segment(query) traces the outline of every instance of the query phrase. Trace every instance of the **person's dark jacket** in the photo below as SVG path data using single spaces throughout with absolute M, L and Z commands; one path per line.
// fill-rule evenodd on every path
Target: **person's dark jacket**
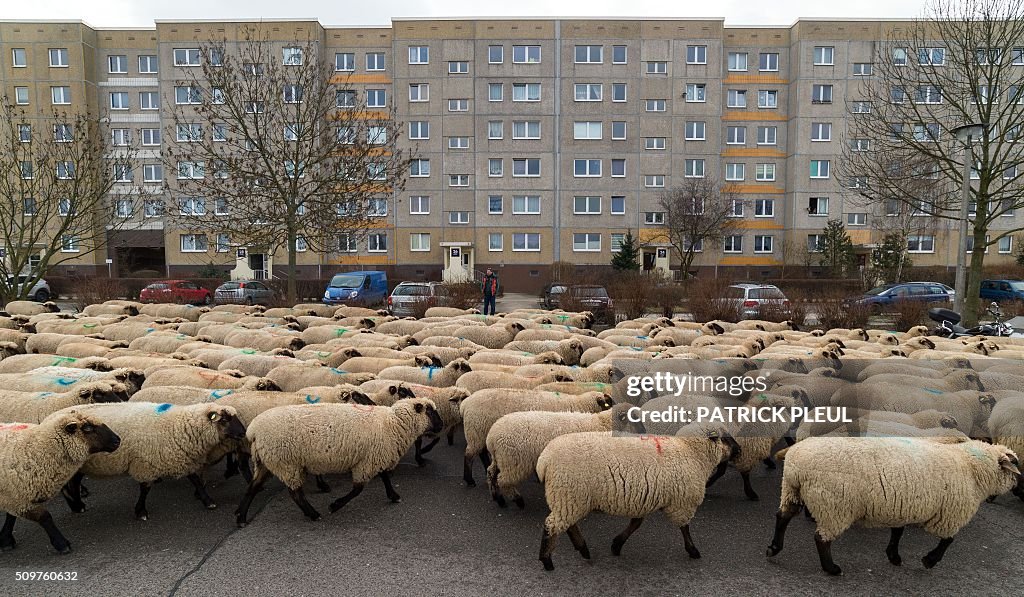
M 482 288 L 484 296 L 497 296 L 498 292 L 498 277 L 492 274 L 484 276 L 482 283 Z

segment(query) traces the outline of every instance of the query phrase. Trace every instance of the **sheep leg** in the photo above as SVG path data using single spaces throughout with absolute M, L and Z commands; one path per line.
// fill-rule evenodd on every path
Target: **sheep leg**
M 401 502 L 401 498 L 397 492 L 394 489 L 392 485 L 389 471 L 383 471 L 377 475 L 381 478 L 388 498 L 391 502 L 396 503 Z
M 468 487 L 475 487 L 476 485 L 472 472 L 472 463 L 475 455 L 467 454 L 464 459 L 464 480 Z
M 136 518 L 140 520 L 148 520 L 148 512 L 146 508 L 146 500 L 152 484 L 147 482 L 139 482 L 139 495 L 134 509 L 135 511 Z
M 784 546 L 784 536 L 789 523 L 799 512 L 800 508 L 799 504 L 790 503 L 780 508 L 776 515 L 776 525 L 772 540 L 767 552 L 767 557 L 772 557 L 781 552 Z
M 17 518 L 14 515 L 7 513 L 3 527 L 0 531 L 0 551 L 7 551 L 16 548 L 16 542 L 13 535 L 13 529 Z
M 837 576 L 842 574 L 842 569 L 833 562 L 831 551 L 831 545 L 832 541 L 825 541 L 817 531 L 814 536 L 814 539 L 822 569 L 830 575 Z
M 905 527 L 893 527 L 891 530 L 890 540 L 886 549 L 886 554 L 891 564 L 895 566 L 900 566 L 902 562 L 901 556 L 899 554 L 899 543 L 903 534 Z
M 306 500 L 302 486 L 300 486 L 294 489 L 289 489 L 289 493 L 293 500 L 299 507 L 302 511 L 304 515 L 312 521 L 316 521 L 320 520 L 321 516 L 317 510 Z
M 932 568 L 940 562 L 949 546 L 953 542 L 953 537 L 941 539 L 938 545 L 933 550 L 929 552 L 922 558 L 922 562 L 925 568 Z
M 39 524 L 45 531 L 49 537 L 52 545 L 60 554 L 66 554 L 71 552 L 71 545 L 55 525 L 51 515 L 44 507 L 38 507 L 23 514 L 23 517 Z
M 716 468 L 713 474 L 709 478 L 706 483 L 706 487 L 710 487 L 712 485 L 720 478 L 725 474 L 727 467 L 728 462 L 721 462 Z
M 240 473 L 238 463 L 235 458 L 233 453 L 228 453 L 226 457 L 226 463 L 225 470 L 223 475 L 225 479 L 229 478 L 236 475 Z
M 322 493 L 331 493 L 331 487 L 324 477 L 323 475 L 315 475 L 315 481 L 318 491 Z
M 82 499 L 82 488 L 81 481 L 84 475 L 79 472 L 74 475 L 62 489 L 61 492 L 72 512 L 81 513 L 85 511 L 86 507 Z
M 632 518 L 625 530 L 614 538 L 612 543 L 611 550 L 613 555 L 618 556 L 621 554 L 621 550 L 624 544 L 628 539 L 641 525 L 644 519 L 642 516 L 638 518 Z
M 549 532 L 547 521 L 545 521 L 543 532 L 539 558 L 543 565 L 546 571 L 553 571 L 554 567 L 551 558 L 553 552 L 556 544 L 558 533 L 553 534 Z
M 209 495 L 206 488 L 205 484 L 198 474 L 191 474 L 186 477 L 195 489 L 194 493 L 195 497 L 201 501 L 206 509 L 211 510 L 217 508 L 217 505 Z
M 243 498 L 235 512 L 236 516 L 236 523 L 239 528 L 243 527 L 248 523 L 246 522 L 248 510 L 256 494 L 262 490 L 263 486 L 270 475 L 270 471 L 261 465 L 257 465 L 254 478 L 250 483 Z
M 491 461 L 491 457 L 488 451 L 485 449 L 480 452 L 479 456 L 480 460 L 483 465 L 485 469 L 489 467 Z
M 702 556 L 695 546 L 691 537 L 688 524 L 687 524 L 680 527 L 684 540 L 684 547 L 686 551 L 691 559 L 698 559 Z
M 1018 482 L 1012 491 L 1012 493 L 1022 501 L 1024 501 L 1024 479 L 1019 479 Z
M 251 464 L 250 465 L 251 458 L 250 453 L 239 451 L 237 454 L 238 467 L 241 474 L 246 483 L 251 483 L 253 479 L 253 474 Z
M 583 559 L 589 560 L 591 557 L 589 550 L 578 524 L 573 524 L 566 531 L 574 547 L 580 554 Z
M 432 450 L 439 441 L 441 437 L 435 436 L 430 443 L 423 447 L 419 454 L 424 454 Z M 417 439 L 423 439 L 422 438 Z
M 750 480 L 750 471 L 742 472 L 741 471 L 741 475 L 743 482 L 744 487 L 743 487 L 746 497 L 750 500 L 755 501 L 759 501 L 759 496 L 752 487 Z
M 339 510 L 343 507 L 352 499 L 361 493 L 364 487 L 364 484 L 359 484 L 353 483 L 352 490 L 347 494 L 339 498 L 330 504 L 329 509 L 331 513 L 333 513 Z
M 447 434 L 447 442 L 449 446 L 452 446 L 454 443 L 455 428 L 454 427 L 448 431 Z
M 771 457 L 768 457 L 763 460 L 763 464 L 765 465 L 767 469 L 771 470 L 775 470 L 777 467 L 776 463 L 774 461 Z

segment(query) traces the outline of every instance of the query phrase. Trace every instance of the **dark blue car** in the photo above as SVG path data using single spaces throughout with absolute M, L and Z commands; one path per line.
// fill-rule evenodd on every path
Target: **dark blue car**
M 876 314 L 883 312 L 885 307 L 899 301 L 909 300 L 928 303 L 951 304 L 954 298 L 954 290 L 944 284 L 933 282 L 910 282 L 906 283 L 892 284 L 877 287 L 867 291 L 864 295 L 844 301 L 844 305 L 849 306 L 858 305 L 870 307 L 871 311 Z
M 1007 280 L 984 280 L 981 284 L 980 297 L 984 299 L 998 302 L 1007 301 L 1019 301 L 1024 300 L 1024 281 L 1016 280 Z

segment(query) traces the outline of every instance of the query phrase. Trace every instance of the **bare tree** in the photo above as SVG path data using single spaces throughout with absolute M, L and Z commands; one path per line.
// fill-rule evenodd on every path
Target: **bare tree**
M 376 225 L 395 192 L 402 191 L 409 166 L 408 152 L 396 145 L 402 130 L 393 109 L 381 109 L 339 78 L 316 41 L 271 42 L 256 28 L 246 30 L 240 42 L 213 42 L 201 47 L 201 69 L 186 69 L 185 79 L 176 83 L 172 131 L 179 143 L 165 155 L 169 166 L 177 172 L 177 205 L 171 205 L 170 218 L 189 229 L 229 235 L 232 243 L 265 247 L 271 253 L 283 247 L 287 254 L 287 299 L 296 300 L 297 252 L 304 249 L 329 253 L 347 249 Z
M 87 113 L 70 114 L 61 112 L 32 117 L 4 96 L 0 109 L 0 241 L 3 254 L 0 258 L 0 300 L 27 299 L 32 287 L 53 267 L 80 259 L 104 248 L 110 232 L 131 227 L 132 198 L 137 190 L 129 183 L 118 184 L 118 180 L 130 180 L 131 151 L 109 156 L 104 143 L 105 135 L 95 117 Z M 119 192 L 113 200 L 111 193 L 116 184 Z
M 660 206 L 665 214 L 666 236 L 680 262 L 680 270 L 686 275 L 697 252 L 709 247 L 719 246 L 724 239 L 740 230 L 740 218 L 735 214 L 742 214 L 743 201 L 733 194 L 724 191 L 718 181 L 711 177 L 697 178 L 684 178 L 683 183 L 665 191 L 660 198 Z
M 875 212 L 871 214 L 871 229 L 878 242 L 871 259 L 871 275 L 888 283 L 902 282 L 907 269 L 912 266 L 912 261 L 908 253 L 908 241 L 913 236 L 935 235 L 939 219 L 897 200 L 886 200 L 883 205 L 868 205 Z
M 970 230 L 973 240 L 964 317 L 970 324 L 976 317 L 985 247 L 1022 229 L 1019 223 L 1007 230 L 991 230 L 997 218 L 1024 207 L 1024 188 L 1019 184 L 1018 173 L 1024 154 L 1024 143 L 1019 143 L 1024 106 L 1024 54 L 1024 0 L 929 0 L 922 17 L 903 26 L 894 26 L 885 42 L 879 44 L 874 76 L 862 84 L 859 98 L 850 101 L 851 117 L 841 170 L 859 193 L 879 203 L 896 200 L 908 208 L 941 219 L 958 222 L 964 159 L 973 161 Z M 953 128 L 977 122 L 988 125 L 981 139 L 975 139 L 970 156 L 965 158 L 964 144 L 956 140 Z

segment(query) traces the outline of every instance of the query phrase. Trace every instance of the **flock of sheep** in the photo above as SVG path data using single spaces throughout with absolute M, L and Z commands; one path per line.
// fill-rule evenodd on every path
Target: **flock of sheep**
M 815 541 L 823 570 L 839 575 L 830 544 L 853 524 L 892 528 L 886 556 L 900 566 L 899 542 L 905 526 L 920 526 L 941 540 L 921 561 L 930 569 L 984 501 L 1010 491 L 1024 500 L 1016 454 L 1024 449 L 1024 341 L 1011 338 L 941 339 L 922 327 L 903 333 L 853 329 L 798 331 L 793 324 L 759 321 L 695 323 L 665 318 L 628 320 L 595 334 L 592 314 L 524 309 L 491 316 L 448 308 L 432 308 L 423 319 L 399 319 L 373 309 L 305 304 L 289 308 L 230 306 L 206 307 L 109 301 L 75 314 L 58 312 L 54 305 L 12 301 L 0 318 L 0 509 L 8 513 L 0 535 L 0 549 L 14 549 L 17 517 L 40 523 L 58 552 L 71 550 L 45 506 L 59 492 L 73 512 L 84 512 L 89 478 L 128 476 L 140 484 L 134 515 L 147 519 L 146 497 L 155 481 L 187 477 L 204 508 L 217 507 L 204 488 L 203 473 L 218 463 L 249 483 L 235 513 L 238 526 L 248 524 L 250 504 L 271 476 L 283 483 L 305 516 L 314 521 L 322 516 L 304 497 L 304 481 L 313 474 L 318 490 L 331 491 L 324 475 L 350 472 L 353 488 L 328 506 L 333 513 L 357 496 L 371 479 L 380 477 L 389 500 L 400 501 L 389 476 L 410 449 L 419 464 L 443 437 L 451 446 L 459 429 L 465 434 L 464 483 L 475 486 L 474 462 L 481 460 L 492 500 L 526 506 L 517 488 L 535 474 L 544 485 L 548 509 L 539 558 L 548 571 L 558 536 L 565 532 L 583 559 L 591 555 L 577 523 L 595 510 L 631 519 L 611 545 L 615 556 L 648 514 L 661 510 L 681 531 L 689 557 L 701 557 L 688 528 L 710 485 L 733 467 L 742 475 L 746 498 L 759 499 L 749 479 L 753 468 L 784 462 L 781 503 L 767 556 L 782 552 L 787 523 L 802 510 L 816 521 Z M 657 414 L 728 411 L 727 419 L 696 420 Z M 637 382 L 655 376 L 675 378 L 678 388 L 665 390 Z M 732 379 L 728 385 L 685 390 L 682 381 Z M 810 419 L 810 408 L 842 410 L 846 418 Z

